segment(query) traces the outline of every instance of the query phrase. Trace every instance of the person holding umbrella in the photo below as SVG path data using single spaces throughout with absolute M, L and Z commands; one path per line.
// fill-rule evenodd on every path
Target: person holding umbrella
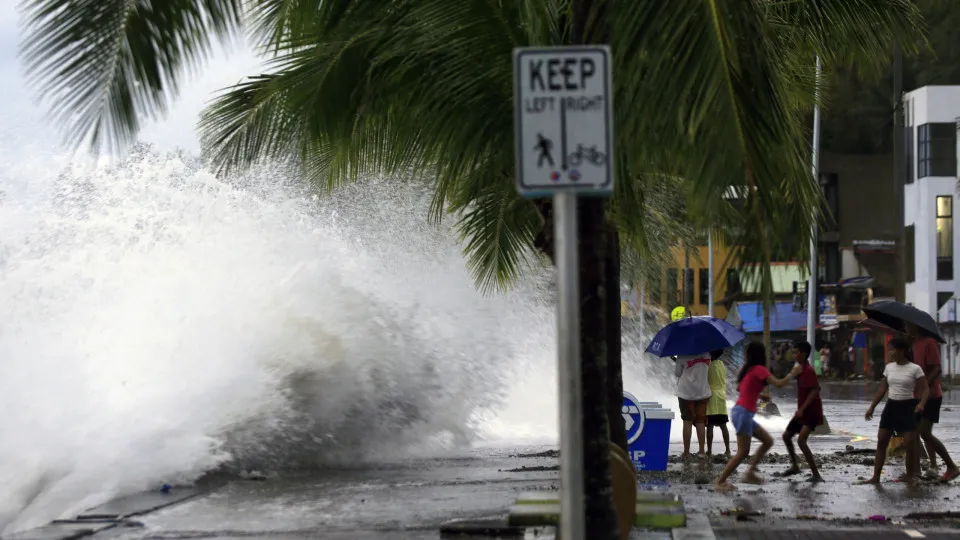
M 679 356 L 675 362 L 675 373 L 678 379 L 676 389 L 682 422 L 683 452 L 681 459 L 688 459 L 690 455 L 690 446 L 693 426 L 695 425 L 698 443 L 698 456 L 703 457 L 705 450 L 705 434 L 707 411 L 707 406 L 712 394 L 708 380 L 709 367 L 712 360 L 709 354 Z
M 894 301 L 884 300 L 862 307 L 868 318 L 893 331 L 905 334 L 912 340 L 913 361 L 923 374 L 923 384 L 918 383 L 913 390 L 913 396 L 916 400 L 921 393 L 928 394 L 924 409 L 916 427 L 927 448 L 931 463 L 931 467 L 935 472 L 937 454 L 943 459 L 947 469 L 941 480 L 946 482 L 960 476 L 960 471 L 950 457 L 943 444 L 932 433 L 932 426 L 939 421 L 939 410 L 942 403 L 942 389 L 940 383 L 940 357 L 938 344 L 946 343 L 937 323 L 931 315 L 913 306 Z M 915 473 L 919 473 L 919 447 L 912 449 L 908 447 L 908 452 L 912 451 L 912 468 Z M 926 407 L 930 407 L 930 412 L 926 411 Z M 919 445 L 917 440 L 912 444 Z
M 692 429 L 696 425 L 699 445 L 699 454 L 704 455 L 704 445 L 707 404 L 713 393 L 709 385 L 708 373 L 711 360 L 710 351 L 721 350 L 736 344 L 745 338 L 744 333 L 721 319 L 700 316 L 680 319 L 669 324 L 660 330 L 647 347 L 646 352 L 662 357 L 675 357 L 675 373 L 677 377 L 677 393 L 683 428 L 684 449 L 683 458 L 688 458 Z
M 952 459 L 944 445 L 937 437 L 932 434 L 933 425 L 938 423 L 943 396 L 941 381 L 941 370 L 940 347 L 932 337 L 923 333 L 918 325 L 910 323 L 905 326 L 908 338 L 912 340 L 913 362 L 923 370 L 929 389 L 929 396 L 918 421 L 917 431 L 926 449 L 930 464 L 927 476 L 938 477 L 937 456 L 942 458 L 946 471 L 940 480 L 947 483 L 960 475 L 960 471 Z M 919 471 L 919 451 L 915 451 L 915 470 Z M 914 399 L 920 399 L 920 391 L 918 387 L 914 391 Z

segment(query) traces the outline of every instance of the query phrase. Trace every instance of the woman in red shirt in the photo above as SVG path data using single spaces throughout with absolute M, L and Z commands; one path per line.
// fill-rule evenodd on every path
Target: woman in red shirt
M 764 481 L 757 476 L 757 466 L 773 443 L 773 439 L 767 431 L 757 424 L 754 418 L 761 392 L 767 384 L 784 388 L 800 371 L 796 366 L 785 379 L 778 379 L 771 374 L 766 367 L 766 351 L 762 343 L 748 343 L 745 353 L 745 361 L 738 377 L 738 385 L 739 397 L 730 414 L 730 418 L 736 430 L 738 451 L 730 460 L 715 485 L 716 491 L 730 491 L 737 488 L 726 480 L 748 456 L 752 438 L 756 438 L 761 442 L 761 446 L 751 461 L 749 469 L 743 476 L 743 482 L 761 485 Z

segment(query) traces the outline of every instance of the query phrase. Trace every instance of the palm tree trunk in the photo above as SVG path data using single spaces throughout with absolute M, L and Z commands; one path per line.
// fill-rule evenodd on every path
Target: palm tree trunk
M 619 540 L 619 527 L 614 506 L 609 456 L 610 434 L 608 419 L 608 405 L 612 397 L 607 392 L 608 339 L 612 332 L 608 333 L 607 326 L 615 323 L 619 335 L 619 279 L 611 290 L 605 269 L 606 253 L 610 236 L 606 227 L 604 198 L 584 197 L 578 203 L 579 268 L 581 365 L 582 387 L 582 433 L 584 446 L 585 537 L 594 540 Z M 605 4 L 599 1 L 595 11 L 592 0 L 571 0 L 571 44 L 580 44 L 606 41 L 607 28 L 600 24 L 590 36 L 586 30 L 588 22 L 605 21 L 600 11 L 605 11 Z M 617 307 L 617 318 L 608 321 L 609 305 L 615 303 Z M 622 392 L 615 397 L 622 400 Z M 619 276 L 619 265 L 615 271 Z
M 603 205 L 600 199 L 583 199 L 578 202 L 579 246 L 580 267 L 581 355 L 585 487 L 586 509 L 586 530 L 589 538 L 616 539 L 618 530 L 613 506 L 608 447 L 609 440 L 626 449 L 626 432 L 621 413 L 623 388 L 622 377 L 619 287 L 620 281 L 619 234 L 614 225 L 604 221 Z M 553 206 L 548 198 L 534 202 L 544 220 L 544 225 L 534 242 L 535 246 L 555 264 L 553 229 Z
M 607 394 L 608 325 L 619 321 L 619 283 L 615 290 L 609 290 L 605 268 L 607 243 L 610 236 L 605 225 L 604 201 L 599 198 L 583 198 L 578 201 L 579 273 L 581 327 L 580 332 L 582 388 L 582 433 L 584 441 L 584 465 L 585 529 L 587 538 L 602 540 L 617 540 L 618 526 L 612 498 L 612 484 L 609 463 L 609 450 L 610 432 L 608 424 L 608 407 L 611 396 Z M 609 298 L 616 293 L 617 321 L 608 321 L 609 305 L 614 303 Z
M 620 246 L 618 229 L 612 224 L 607 222 L 606 253 L 604 268 L 607 312 L 606 346 L 607 376 L 606 384 L 608 395 L 607 417 L 610 433 L 610 440 L 627 451 L 626 429 L 622 418 L 623 388 L 621 348 L 622 322 L 619 291 L 621 283 L 620 268 Z

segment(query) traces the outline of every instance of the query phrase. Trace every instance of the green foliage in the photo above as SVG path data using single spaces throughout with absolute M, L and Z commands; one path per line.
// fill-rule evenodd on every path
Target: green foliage
M 63 131 L 69 144 L 78 146 L 84 143 L 113 150 L 132 143 L 141 125 L 142 118 L 164 113 L 177 92 L 182 68 L 199 64 L 209 51 L 212 40 L 228 36 L 240 24 L 241 0 L 71 0 L 23 0 L 20 5 L 25 17 L 27 38 L 22 49 L 29 82 L 40 87 L 40 96 L 48 106 L 53 120 Z
M 277 159 L 298 165 L 308 180 L 330 188 L 367 174 L 435 178 L 432 214 L 436 219 L 454 213 L 473 275 L 484 288 L 503 285 L 524 269 L 524 255 L 549 224 L 549 206 L 521 199 L 514 192 L 512 48 L 529 45 L 558 45 L 571 42 L 571 2 L 558 0 L 495 1 L 483 0 L 253 0 L 245 4 L 251 33 L 272 58 L 268 73 L 244 81 L 220 95 L 201 120 L 204 150 L 223 171 Z M 831 65 L 873 65 L 893 41 L 917 41 L 918 18 L 907 0 L 755 0 L 734 2 L 715 0 L 598 0 L 583 2 L 586 40 L 610 41 L 614 55 L 617 190 L 607 210 L 630 254 L 655 262 L 672 240 L 708 226 L 735 224 L 729 239 L 769 261 L 790 248 L 777 242 L 788 230 L 795 246 L 805 246 L 821 194 L 810 178 L 803 113 L 812 101 L 812 56 L 821 53 Z M 78 0 L 65 6 L 55 0 L 27 0 L 27 56 L 46 97 L 72 94 L 52 107 L 57 114 L 77 113 L 62 125 L 76 143 L 89 134 L 122 143 L 137 133 L 139 117 L 163 111 L 184 66 L 199 61 L 213 37 L 231 32 L 240 22 L 240 0 L 109 1 Z M 740 207 L 722 198 L 731 186 L 745 188 L 749 196 Z M 92 50 L 74 62 L 63 62 L 65 50 Z M 664 207 L 684 209 L 683 222 Z
M 845 153 L 880 154 L 892 152 L 893 121 L 896 98 L 893 94 L 893 66 L 889 61 L 874 73 L 862 73 L 842 67 L 831 71 L 828 84 L 831 95 L 824 117 L 823 146 L 826 151 Z M 905 55 L 903 59 L 903 90 L 907 92 L 928 85 L 960 85 L 960 3 L 950 0 L 914 0 L 914 4 L 926 23 L 925 39 L 905 40 Z M 892 60 L 892 51 L 884 57 Z

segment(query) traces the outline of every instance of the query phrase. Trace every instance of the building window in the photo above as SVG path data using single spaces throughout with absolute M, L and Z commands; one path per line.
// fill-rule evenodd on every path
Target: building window
M 904 230 L 905 243 L 904 248 L 904 252 L 906 271 L 905 282 L 910 283 L 915 282 L 915 271 L 916 267 L 915 250 L 915 225 L 908 225 Z
M 693 305 L 695 300 L 694 296 L 695 292 L 694 274 L 694 270 L 689 268 L 683 269 L 683 282 L 682 286 L 683 296 L 683 305 L 688 306 Z
M 826 217 L 825 232 L 835 232 L 839 230 L 838 225 L 839 221 L 839 196 L 838 175 L 834 173 L 827 173 L 820 175 L 820 182 L 822 186 L 829 213 Z
M 957 173 L 956 144 L 956 123 L 928 123 L 918 127 L 918 160 L 917 164 L 918 168 L 917 177 L 922 178 L 930 176 L 941 176 L 955 177 Z
M 709 306 L 709 268 L 700 268 L 698 277 L 699 281 L 699 295 L 698 304 Z
M 953 280 L 953 231 L 952 208 L 953 196 L 937 196 L 936 201 L 937 209 L 936 228 L 937 280 Z
M 833 242 L 825 243 L 824 250 L 823 278 L 825 283 L 838 283 L 842 277 L 842 263 L 841 252 L 839 243 Z
M 662 295 L 662 283 L 660 279 L 650 285 L 651 290 L 650 299 L 651 303 L 658 306 L 661 305 Z
M 679 273 L 677 268 L 671 268 L 667 270 L 666 279 L 666 297 L 667 307 L 671 309 L 678 305 L 679 297 L 679 292 L 678 288 L 679 280 Z
M 726 278 L 726 295 L 728 298 L 743 291 L 742 290 L 740 279 L 739 270 L 734 268 L 728 268 Z

